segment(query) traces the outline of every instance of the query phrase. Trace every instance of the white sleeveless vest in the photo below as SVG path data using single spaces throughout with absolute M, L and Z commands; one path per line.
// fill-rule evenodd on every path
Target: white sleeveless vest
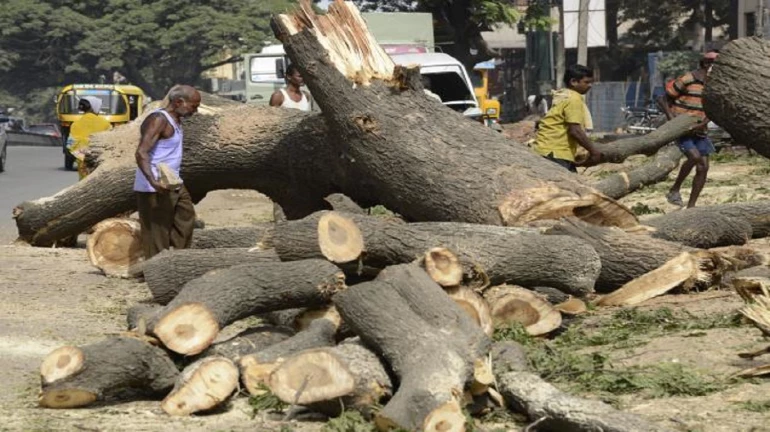
M 284 88 L 280 89 L 283 96 L 283 102 L 280 106 L 284 108 L 297 109 L 303 111 L 310 111 L 311 109 L 310 103 L 307 97 L 304 92 L 300 92 L 302 96 L 301 100 L 298 102 L 293 101 L 287 92 Z

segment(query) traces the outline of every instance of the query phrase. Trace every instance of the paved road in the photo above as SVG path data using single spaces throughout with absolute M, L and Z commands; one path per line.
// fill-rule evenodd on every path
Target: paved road
M 52 195 L 65 187 L 77 182 L 77 173 L 65 171 L 63 167 L 63 155 L 60 147 L 40 147 L 15 146 L 7 148 L 7 156 L 6 171 L 0 174 L 0 244 L 6 244 L 16 239 L 16 225 L 11 217 L 13 207 L 22 202 Z

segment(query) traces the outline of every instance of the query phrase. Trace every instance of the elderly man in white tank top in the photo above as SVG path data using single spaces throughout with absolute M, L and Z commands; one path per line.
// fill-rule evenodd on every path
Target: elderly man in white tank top
M 141 138 L 136 154 L 137 167 L 133 189 L 136 194 L 142 232 L 143 255 L 148 259 L 165 249 L 172 247 L 176 249 L 188 248 L 191 243 L 195 217 L 194 207 L 190 196 L 184 185 L 169 185 L 161 182 L 158 165 L 163 163 L 181 180 L 179 173 L 182 161 L 183 141 L 182 118 L 189 117 L 196 113 L 201 101 L 200 93 L 191 86 L 180 85 L 172 87 L 167 96 L 168 105 L 151 113 L 143 122 L 141 128 Z
M 300 89 L 304 83 L 301 75 L 295 66 L 292 64 L 287 67 L 285 77 L 286 83 L 286 87 L 273 93 L 269 102 L 270 106 L 294 109 L 305 111 L 311 111 L 311 105 L 308 95 Z

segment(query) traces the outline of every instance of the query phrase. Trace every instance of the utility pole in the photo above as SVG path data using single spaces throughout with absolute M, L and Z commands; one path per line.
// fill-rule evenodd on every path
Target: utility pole
M 577 60 L 580 65 L 586 66 L 588 59 L 588 37 L 589 15 L 589 0 L 579 0 L 578 30 L 577 46 L 578 54 Z
M 555 58 L 556 68 L 556 83 L 555 88 L 562 88 L 563 84 L 562 79 L 566 70 L 565 61 L 565 39 L 564 16 L 564 8 L 562 0 L 557 0 L 555 3 L 557 4 L 558 24 L 558 29 Z

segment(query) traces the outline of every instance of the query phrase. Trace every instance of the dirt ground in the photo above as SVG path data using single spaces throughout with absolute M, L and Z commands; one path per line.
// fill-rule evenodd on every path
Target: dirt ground
M 105 335 L 125 330 L 125 310 L 134 303 L 151 298 L 146 286 L 136 281 L 106 278 L 88 263 L 82 244 L 86 237 L 81 236 L 81 249 L 34 248 L 20 245 L 0 246 L 0 285 L 3 289 L 3 300 L 0 305 L 0 377 L 4 391 L 0 392 L 0 430 L 17 431 L 77 430 L 90 431 L 128 430 L 133 431 L 177 430 L 198 431 L 319 431 L 323 424 L 318 422 L 279 422 L 281 415 L 253 414 L 246 398 L 238 398 L 225 409 L 215 414 L 185 418 L 170 418 L 161 411 L 157 402 L 150 401 L 101 405 L 78 410 L 43 410 L 36 406 L 39 384 L 38 367 L 43 357 L 56 347 L 67 344 L 84 344 L 101 340 Z M 704 396 L 682 396 L 655 398 L 633 394 L 620 396 L 618 403 L 626 410 L 643 415 L 671 430 L 712 432 L 731 431 L 770 431 L 770 408 L 750 408 L 749 401 L 759 405 L 770 401 L 770 378 L 730 382 L 724 389 Z M 739 359 L 737 353 L 761 348 L 769 344 L 754 327 L 744 325 L 739 327 L 715 328 L 699 331 L 679 331 L 658 335 L 628 348 L 608 347 L 604 353 L 614 364 L 627 366 L 675 363 L 719 377 L 725 377 L 741 369 L 760 364 L 762 357 L 754 361 Z M 766 178 L 770 170 L 770 160 L 739 155 L 718 156 L 703 195 L 702 204 L 753 200 L 770 198 Z M 208 227 L 246 225 L 273 219 L 270 201 L 256 192 L 227 190 L 213 193 L 197 206 L 197 211 Z M 663 296 L 648 302 L 642 309 L 667 308 L 701 317 L 735 312 L 743 303 L 733 291 L 724 289 L 688 294 Z M 622 202 L 642 213 L 654 214 L 676 210 L 663 197 L 671 180 L 627 196 Z M 616 311 L 599 310 L 591 312 L 600 323 Z M 495 425 L 496 430 L 521 430 L 517 425 Z M 770 249 L 770 242 L 764 239 L 752 242 L 759 247 Z M 589 170 L 589 175 L 600 178 L 604 169 Z M 687 200 L 689 181 L 682 193 Z

